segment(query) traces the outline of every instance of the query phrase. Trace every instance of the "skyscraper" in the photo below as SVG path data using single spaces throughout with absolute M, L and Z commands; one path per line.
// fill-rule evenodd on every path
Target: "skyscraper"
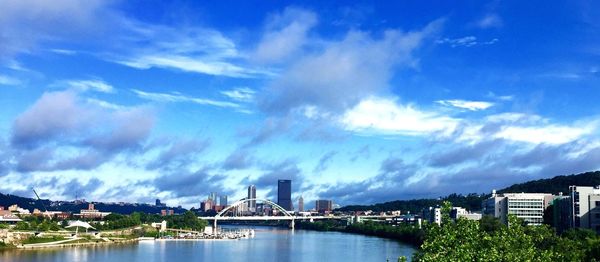
M 212 200 L 215 204 L 217 201 L 217 193 L 215 192 L 211 192 L 209 195 L 208 199 Z
M 303 212 L 304 210 L 304 201 L 302 196 L 300 196 L 298 200 L 298 210 L 299 212 Z
M 227 201 L 228 203 L 228 196 L 226 195 L 221 195 L 219 198 L 219 205 L 223 207 L 223 208 L 227 206 L 228 205 Z
M 331 212 L 333 207 L 333 201 L 331 200 L 317 200 L 315 203 L 315 208 L 317 212 L 322 213 Z
M 291 180 L 278 180 L 278 195 L 277 204 L 279 205 L 286 210 L 291 211 L 293 211 L 292 205 L 291 194 Z
M 256 189 L 255 185 L 250 185 L 248 188 L 248 194 L 247 198 L 250 199 L 255 199 L 256 197 Z M 254 200 L 248 202 L 248 210 L 251 212 L 256 212 L 256 201 Z

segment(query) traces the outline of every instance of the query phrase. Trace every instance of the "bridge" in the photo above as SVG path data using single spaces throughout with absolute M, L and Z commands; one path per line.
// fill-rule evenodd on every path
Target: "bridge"
M 296 220 L 300 220 L 303 221 L 307 220 L 312 221 L 316 220 L 333 219 L 343 219 L 348 217 L 317 216 L 297 216 L 293 215 L 282 207 L 275 203 L 271 201 L 266 199 L 254 198 L 245 198 L 236 202 L 222 210 L 218 214 L 213 217 L 199 217 L 200 219 L 209 220 L 213 221 L 213 229 L 216 234 L 217 230 L 217 221 L 221 220 L 222 221 L 290 221 L 290 228 L 294 229 Z M 263 202 L 270 205 L 276 210 L 282 214 L 281 216 L 225 216 L 227 212 L 239 207 L 244 204 L 252 201 L 258 201 Z

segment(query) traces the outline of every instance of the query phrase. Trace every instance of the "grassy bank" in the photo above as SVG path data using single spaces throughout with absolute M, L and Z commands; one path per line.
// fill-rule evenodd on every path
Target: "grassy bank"
M 65 240 L 65 238 L 61 236 L 52 236 L 48 237 L 30 237 L 25 240 L 24 240 L 22 244 L 37 244 L 42 243 L 53 242 L 58 241 Z
M 4 243 L 5 242 L 0 242 L 0 250 L 6 249 L 10 249 L 17 248 L 13 245 Z

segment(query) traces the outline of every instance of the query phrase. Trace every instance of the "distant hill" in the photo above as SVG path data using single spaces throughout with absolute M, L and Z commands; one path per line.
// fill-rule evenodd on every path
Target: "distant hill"
M 62 201 L 53 201 L 46 199 L 39 200 L 7 194 L 0 193 L 0 206 L 4 206 L 6 208 L 11 205 L 16 204 L 20 207 L 32 211 L 36 208 L 42 211 L 44 210 L 44 206 L 51 211 L 65 211 L 77 213 L 82 209 L 88 209 L 88 202 Z M 167 208 L 143 203 L 115 203 L 93 202 L 96 209 L 102 212 L 110 212 L 122 214 L 130 214 L 134 212 L 142 212 L 152 214 L 160 214 L 161 210 Z M 176 213 L 184 213 L 186 209 L 175 207 L 168 207 Z
M 370 205 L 350 205 L 339 208 L 338 211 L 362 211 L 371 210 L 375 212 L 401 210 L 403 213 L 408 211 L 413 214 L 421 212 L 424 208 L 441 205 L 445 201 L 450 201 L 455 206 L 459 206 L 467 208 L 468 210 L 475 211 L 481 210 L 481 201 L 490 195 L 472 193 L 467 195 L 456 194 L 452 194 L 442 198 L 436 199 L 424 199 L 402 200 L 398 200 Z
M 582 186 L 595 186 L 600 185 L 600 171 L 595 171 L 593 172 L 589 172 L 573 175 L 563 176 L 565 175 L 558 176 L 548 179 L 541 179 L 513 185 L 498 191 L 498 193 L 504 193 L 509 192 L 518 193 L 522 192 L 529 193 L 548 193 L 557 194 L 561 192 L 568 195 L 569 190 L 569 186 L 573 185 Z
M 481 202 L 490 196 L 490 194 L 480 194 L 472 193 L 467 195 L 453 194 L 437 199 L 425 199 L 399 200 L 369 205 L 351 205 L 342 207 L 336 210 L 343 211 L 362 211 L 371 210 L 376 212 L 387 211 L 400 210 L 404 212 L 409 211 L 412 213 L 417 213 L 428 207 L 433 206 L 441 205 L 443 201 L 450 201 L 454 206 L 458 206 L 466 208 L 471 211 L 477 211 L 481 210 Z M 497 191 L 499 193 L 508 193 L 506 192 L 518 193 L 522 192 L 529 193 L 548 193 L 557 194 L 561 192 L 568 195 L 569 185 L 588 186 L 593 186 L 600 185 L 600 171 L 588 172 L 575 175 L 562 176 L 558 176 L 548 179 L 541 179 L 513 185 Z

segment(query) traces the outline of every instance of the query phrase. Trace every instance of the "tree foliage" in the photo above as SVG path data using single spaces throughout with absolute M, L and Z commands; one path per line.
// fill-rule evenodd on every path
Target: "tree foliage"
M 450 222 L 444 223 L 440 226 L 433 224 L 427 225 L 424 243 L 414 257 L 416 261 L 600 261 L 600 254 L 597 253 L 600 240 L 596 235 L 585 232 L 567 232 L 562 236 L 558 236 L 553 229 L 546 225 L 536 226 L 524 226 L 522 221 L 513 216 L 509 216 L 509 226 L 500 225 L 489 218 L 478 222 L 461 218 L 454 223 Z

